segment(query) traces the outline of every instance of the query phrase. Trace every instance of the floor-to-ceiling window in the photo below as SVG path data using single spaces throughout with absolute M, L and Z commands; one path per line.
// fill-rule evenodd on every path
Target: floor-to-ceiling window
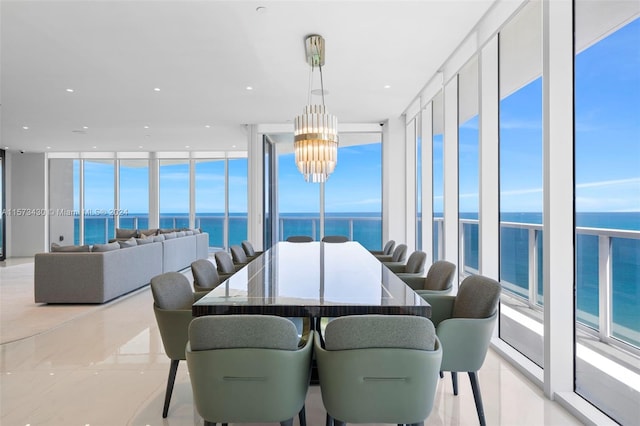
M 338 164 L 334 172 L 325 184 L 324 209 L 324 235 L 342 235 L 360 243 L 366 248 L 372 250 L 377 250 L 381 248 L 382 240 L 382 202 L 381 198 L 382 188 L 381 151 L 380 134 L 361 133 L 341 136 L 341 145 L 338 151 Z
M 149 229 L 149 159 L 123 159 L 119 161 L 119 228 L 132 229 Z
M 229 246 L 234 245 L 238 245 L 247 238 L 248 200 L 247 194 L 248 192 L 248 184 L 247 180 L 248 172 L 248 163 L 247 158 L 234 158 L 228 160 L 228 177 L 227 181 L 228 189 L 228 221 L 229 233 L 228 242 Z
M 292 139 L 286 135 L 269 135 L 267 139 L 277 154 L 277 163 L 271 161 L 269 169 L 278 180 L 275 186 L 265 174 L 265 194 L 269 193 L 269 200 L 265 200 L 265 204 L 277 199 L 277 211 L 272 212 L 272 218 L 278 222 L 272 228 L 277 230 L 278 235 L 273 237 L 273 242 L 285 240 L 291 235 L 307 235 L 318 241 L 325 235 L 343 235 L 362 244 L 368 249 L 380 249 L 382 244 L 382 204 L 381 200 L 382 162 L 380 133 L 365 133 L 341 134 L 337 166 L 325 184 L 307 183 L 295 164 Z
M 115 172 L 114 160 L 110 159 L 85 159 L 83 162 L 84 184 L 83 198 L 84 202 L 83 210 L 84 214 L 84 244 L 90 244 L 105 243 L 115 236 L 115 210 L 114 206 L 115 196 L 115 190 L 114 186 Z
M 209 233 L 209 247 L 225 247 L 225 238 L 226 190 L 225 186 L 226 174 L 226 162 L 224 158 L 219 159 L 204 159 L 195 161 L 195 226 L 203 231 Z
M 444 192 L 444 147 L 443 145 L 444 123 L 443 98 L 442 91 L 434 97 L 432 104 L 432 148 L 433 162 L 432 166 L 433 186 L 433 261 L 444 260 L 444 251 L 443 247 L 444 241 L 444 200 L 443 196 Z
M 576 341 L 575 384 L 577 392 L 621 424 L 633 424 L 638 421 L 638 403 L 640 396 L 639 366 L 640 344 L 640 20 L 636 3 L 635 16 L 628 14 L 634 10 L 624 3 L 613 9 L 608 1 L 576 1 L 575 12 L 575 158 L 576 288 L 575 295 Z
M 159 215 L 160 219 L 159 224 L 161 229 L 166 229 L 189 228 L 190 193 L 190 169 L 189 160 L 174 160 L 164 159 L 159 161 Z
M 537 364 L 543 367 L 542 292 L 542 205 L 543 201 L 542 184 L 543 161 L 542 156 L 542 41 L 542 2 L 530 2 L 500 31 L 499 80 L 500 91 L 499 146 L 500 168 L 500 280 L 503 287 L 500 321 L 500 337 Z
M 459 268 L 462 276 L 478 273 L 479 267 L 479 131 L 479 100 L 478 59 L 475 55 L 460 71 L 458 81 L 459 86 L 458 119 L 459 127 L 458 131 L 459 213 L 460 255 Z

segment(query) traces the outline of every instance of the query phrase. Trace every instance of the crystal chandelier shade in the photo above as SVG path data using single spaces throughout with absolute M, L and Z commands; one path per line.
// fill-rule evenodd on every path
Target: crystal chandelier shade
M 307 182 L 320 183 L 325 182 L 334 170 L 337 163 L 338 135 L 337 126 L 337 118 L 327 112 L 324 103 L 324 88 L 322 78 L 322 66 L 324 62 L 324 39 L 316 34 L 306 38 L 306 49 L 307 61 L 312 68 L 311 74 L 316 65 L 320 69 L 322 105 L 314 105 L 310 103 L 304 107 L 302 115 L 295 117 L 294 122 L 294 143 L 295 161 L 298 169 Z M 311 83 L 309 89 L 311 92 Z

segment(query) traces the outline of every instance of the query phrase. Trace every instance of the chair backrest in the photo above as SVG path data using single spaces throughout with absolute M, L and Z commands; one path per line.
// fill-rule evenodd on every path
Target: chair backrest
M 394 249 L 392 257 L 392 262 L 402 262 L 406 259 L 407 245 L 405 244 L 400 244 Z
M 206 289 L 212 289 L 220 284 L 220 278 L 216 269 L 212 262 L 206 259 L 199 259 L 191 263 L 191 269 L 194 279 L 194 287 Z
M 330 351 L 335 350 L 345 350 L 371 348 L 398 348 L 424 350 L 429 351 L 434 350 L 436 337 L 435 328 L 432 322 L 424 317 L 397 315 L 355 315 L 335 318 L 327 324 L 324 335 L 325 348 Z
M 324 236 L 322 239 L 323 242 L 332 243 L 341 243 L 349 241 L 348 237 L 343 236 L 339 235 L 331 235 L 327 236 Z
M 454 303 L 452 313 L 452 318 L 487 318 L 495 313 L 501 292 L 501 287 L 498 282 L 490 278 L 480 275 L 470 275 L 463 280 L 459 287 Z
M 151 278 L 151 288 L 154 301 L 154 311 L 166 356 L 173 360 L 185 360 L 185 347 L 188 340 L 188 327 L 192 319 L 191 307 L 194 301 L 194 297 L 189 281 L 183 274 L 176 272 L 168 272 Z
M 422 251 L 414 251 L 409 257 L 406 264 L 404 273 L 411 273 L 420 274 L 424 272 L 424 268 L 426 260 L 426 253 Z
M 231 255 L 224 251 L 217 251 L 214 255 L 216 262 L 218 272 L 224 274 L 231 274 L 235 272 L 235 269 Z
M 236 263 L 247 263 L 248 261 L 247 255 L 242 247 L 238 245 L 232 245 L 230 248 L 233 262 Z
M 313 238 L 309 236 L 304 236 L 300 235 L 298 236 L 289 236 L 286 241 L 289 242 L 312 242 L 313 240 Z
M 425 280 L 423 289 L 428 290 L 443 291 L 451 288 L 454 280 L 456 269 L 456 265 L 450 262 L 443 260 L 434 262 L 429 269 Z
M 191 310 L 191 306 L 194 302 L 194 298 L 189 280 L 182 274 L 177 272 L 169 272 L 156 276 L 151 279 L 151 289 L 155 305 L 161 309 L 168 310 Z
M 307 340 L 300 346 L 296 328 L 292 322 L 284 318 L 264 315 L 212 315 L 194 319 L 189 328 L 189 342 L 186 346 L 186 356 L 196 410 L 208 423 L 272 423 L 290 420 L 302 409 L 308 389 L 314 336 L 312 331 Z
M 317 338 L 315 345 L 323 404 L 331 417 L 347 423 L 420 424 L 430 414 L 434 402 L 442 356 L 442 350 L 432 322 L 424 317 L 393 315 L 358 315 L 338 317 L 329 322 L 325 330 L 325 348 L 321 347 Z
M 216 315 L 200 317 L 193 320 L 189 328 L 189 338 L 192 351 L 238 348 L 256 348 L 290 350 L 297 350 L 299 339 L 296 327 L 290 320 L 282 317 L 262 315 Z
M 386 255 L 390 255 L 392 254 L 395 247 L 395 241 L 393 240 L 389 240 L 385 245 L 383 248 L 383 254 Z
M 241 242 L 241 244 L 244 251 L 247 256 L 252 257 L 256 255 L 255 249 L 249 241 L 246 240 Z

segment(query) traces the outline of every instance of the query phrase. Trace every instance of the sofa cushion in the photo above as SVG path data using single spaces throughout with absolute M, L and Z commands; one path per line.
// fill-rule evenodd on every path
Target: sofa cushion
M 50 251 L 53 252 L 87 252 L 91 251 L 89 245 L 78 245 L 62 246 L 56 243 L 52 243 Z
M 134 238 L 138 236 L 138 231 L 135 229 L 128 229 L 116 228 L 116 239 L 122 240 L 123 239 Z
M 154 236 L 158 234 L 158 229 L 147 229 L 143 230 L 139 230 L 138 233 L 140 237 L 145 237 Z
M 184 231 L 185 235 L 188 236 L 192 235 L 194 234 L 192 230 L 186 230 L 188 231 Z
M 165 240 L 165 238 L 164 234 L 161 234 L 154 236 L 153 239 L 154 242 L 160 242 Z
M 120 248 L 128 248 L 137 246 L 137 243 L 136 238 L 133 237 L 123 241 L 119 241 Z
M 178 231 L 180 232 L 176 232 L 176 237 L 184 237 L 186 235 L 185 231 Z
M 158 230 L 158 234 L 166 234 L 174 232 L 176 232 L 180 229 L 168 228 L 161 228 Z
M 141 245 L 153 243 L 154 241 L 153 237 L 149 238 L 136 238 L 136 241 L 137 245 Z
M 120 246 L 119 242 L 112 242 L 114 243 L 100 244 L 94 244 L 91 250 L 93 252 L 104 252 L 121 249 L 120 248 Z
M 173 239 L 177 237 L 177 233 L 175 232 L 170 232 L 168 233 L 164 233 L 164 240 Z

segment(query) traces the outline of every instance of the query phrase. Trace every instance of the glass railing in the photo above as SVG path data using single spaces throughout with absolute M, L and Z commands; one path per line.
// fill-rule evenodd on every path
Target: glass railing
M 361 215 L 353 214 L 341 215 L 337 214 L 325 216 L 324 229 L 324 235 L 340 235 L 348 237 L 352 241 L 357 241 L 368 250 L 379 250 L 382 246 L 382 216 L 369 213 L 364 213 Z M 318 216 L 306 215 L 298 214 L 300 215 L 290 216 L 281 215 L 279 218 L 279 241 L 285 241 L 289 236 L 296 235 L 306 235 L 311 236 L 316 240 L 320 240 L 320 220 Z
M 600 340 L 613 343 L 622 342 L 640 349 L 640 316 L 638 308 L 640 304 L 640 231 L 576 227 L 576 320 L 581 326 L 599 335 Z M 533 309 L 539 309 L 543 303 L 542 266 L 542 251 L 543 241 L 542 225 L 512 222 L 501 222 L 501 253 L 500 272 L 503 289 L 525 302 Z M 477 273 L 478 250 L 470 256 L 466 250 L 461 250 L 461 276 Z M 474 246 L 465 244 L 464 239 L 477 233 L 478 221 L 470 219 L 460 220 L 460 247 Z M 433 228 L 442 230 L 441 226 Z

